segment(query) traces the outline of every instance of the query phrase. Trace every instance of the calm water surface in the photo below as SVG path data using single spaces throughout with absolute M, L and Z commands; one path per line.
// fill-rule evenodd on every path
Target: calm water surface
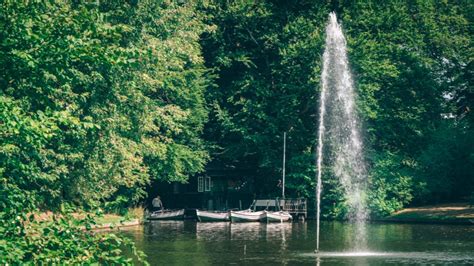
M 188 221 L 154 221 L 141 227 L 129 228 L 123 233 L 135 240 L 137 247 L 147 253 L 149 262 L 153 265 L 368 265 L 405 264 L 474 265 L 474 226 L 449 225 L 401 224 L 367 224 L 367 234 L 365 247 L 361 248 L 354 235 L 356 228 L 351 224 L 336 222 L 323 222 L 321 226 L 321 250 L 319 254 L 314 253 L 316 243 L 315 234 L 316 230 L 314 220 L 303 223 L 276 223 L 272 224 L 254 223 L 199 223 Z

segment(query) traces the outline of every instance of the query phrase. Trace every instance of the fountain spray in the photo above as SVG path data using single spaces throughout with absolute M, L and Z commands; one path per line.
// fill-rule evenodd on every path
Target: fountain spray
M 367 174 L 363 153 L 363 147 L 360 135 L 360 120 L 357 114 L 355 103 L 356 94 L 349 66 L 347 55 L 346 40 L 343 34 L 342 29 L 337 20 L 336 14 L 332 12 L 329 16 L 329 21 L 326 28 L 325 50 L 323 56 L 323 66 L 321 76 L 321 85 L 317 155 L 317 178 L 316 197 L 317 205 L 316 209 L 317 221 L 316 252 L 319 252 L 320 228 L 320 207 L 322 183 L 321 182 L 323 163 L 324 149 L 329 150 L 328 154 L 332 160 L 331 170 L 338 179 L 344 190 L 349 209 L 348 219 L 356 224 L 356 249 L 365 248 L 365 222 L 368 216 L 366 205 L 365 195 Z M 323 146 L 327 143 L 327 148 Z

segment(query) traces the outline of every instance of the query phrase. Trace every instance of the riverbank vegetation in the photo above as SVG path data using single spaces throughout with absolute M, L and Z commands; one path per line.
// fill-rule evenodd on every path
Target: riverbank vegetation
M 315 154 L 319 88 L 325 25 L 329 12 L 336 11 L 347 37 L 350 64 L 353 69 L 358 93 L 358 109 L 364 121 L 364 139 L 370 176 L 369 204 L 373 216 L 384 216 L 409 205 L 465 200 L 474 197 L 473 65 L 472 26 L 474 6 L 470 1 L 365 1 L 359 2 L 325 1 L 135 1 L 3 1 L 0 5 L 0 201 L 0 261 L 9 263 L 59 260 L 63 263 L 125 263 L 124 244 L 134 250 L 133 244 L 113 234 L 97 235 L 83 229 L 94 223 L 94 217 L 74 218 L 70 213 L 78 210 L 120 212 L 141 203 L 152 180 L 184 182 L 196 174 L 204 172 L 208 161 L 234 170 L 244 168 L 252 173 L 257 197 L 276 196 L 281 173 L 282 135 L 287 131 L 287 195 L 314 198 Z M 327 166 L 324 174 L 323 213 L 327 218 L 343 218 L 346 206 L 341 187 Z M 36 221 L 33 212 L 53 211 L 57 216 L 51 221 Z

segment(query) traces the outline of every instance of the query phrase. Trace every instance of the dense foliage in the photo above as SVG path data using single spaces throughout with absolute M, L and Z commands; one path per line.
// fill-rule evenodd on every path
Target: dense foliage
M 327 18 L 327 13 L 320 12 L 311 20 L 291 13 L 296 11 L 282 2 L 280 5 L 259 1 L 244 4 L 237 2 L 220 3 L 212 6 L 206 12 L 213 15 L 211 21 L 217 25 L 217 30 L 203 39 L 203 47 L 207 65 L 218 72 L 217 88 L 208 91 L 207 98 L 211 107 L 210 120 L 206 127 L 205 139 L 215 144 L 214 159 L 233 167 L 254 169 L 258 189 L 257 194 L 261 196 L 274 192 L 281 169 L 281 156 L 283 132 L 288 132 L 288 187 L 305 196 L 310 192 L 308 185 L 313 182 L 314 157 L 312 148 L 314 144 L 316 103 L 319 74 L 318 62 L 324 39 L 322 29 Z
M 145 186 L 153 179 L 183 181 L 191 174 L 202 171 L 208 155 L 199 136 L 207 115 L 204 103 L 203 92 L 208 83 L 200 52 L 199 37 L 207 28 L 195 14 L 193 4 L 159 3 L 155 1 L 125 2 L 96 2 L 89 4 L 53 1 L 2 1 L 0 16 L 0 122 L 0 166 L 2 178 L 2 194 L 0 214 L 9 245 L 2 252 L 2 262 L 5 254 L 16 254 L 6 260 L 46 260 L 50 258 L 77 257 L 74 252 L 46 249 L 40 257 L 32 257 L 27 252 L 34 249 L 36 234 L 42 234 L 46 246 L 70 236 L 60 234 L 50 238 L 50 231 L 39 233 L 33 229 L 23 234 L 26 213 L 39 210 L 59 210 L 64 203 L 85 208 L 105 207 L 111 210 L 136 203 L 143 197 Z M 83 249 L 87 253 L 82 261 L 102 260 L 94 254 L 112 246 L 109 240 L 103 242 L 104 249 L 73 242 L 71 248 Z M 76 232 L 88 245 L 101 237 L 91 237 L 77 228 Z M 18 227 L 10 227 L 12 218 Z M 24 249 L 25 253 L 16 253 L 16 249 Z M 15 195 L 7 194 L 14 187 Z M 24 240 L 29 247 L 19 245 Z M 55 243 L 62 247 L 67 244 Z
M 354 4 L 342 12 L 342 19 L 348 34 L 352 63 L 357 77 L 360 99 L 361 112 L 367 119 L 367 142 L 371 148 L 372 178 L 373 186 L 371 195 L 375 200 L 373 208 L 376 214 L 387 214 L 399 209 L 413 200 L 424 203 L 454 200 L 460 200 L 472 194 L 474 182 L 472 156 L 474 150 L 472 132 L 472 124 L 466 120 L 472 118 L 472 113 L 467 114 L 470 118 L 465 117 L 465 110 L 469 111 L 469 106 L 456 104 L 465 97 L 472 97 L 472 91 L 468 93 L 470 79 L 464 79 L 469 75 L 472 53 L 471 34 L 468 27 L 469 23 L 462 13 L 466 5 L 454 3 L 431 1 L 420 1 L 403 4 L 391 2 L 376 5 L 369 3 Z M 439 160 L 446 161 L 444 166 L 439 165 Z M 450 159 L 451 154 L 460 161 Z M 444 144 L 442 139 L 451 139 Z M 462 165 L 462 169 L 452 170 Z M 455 146 L 461 144 L 464 148 Z
M 210 119 L 205 129 L 205 138 L 214 144 L 214 159 L 228 166 L 254 169 L 259 196 L 278 193 L 277 182 L 281 175 L 282 134 L 288 131 L 287 179 L 290 196 L 312 196 L 314 187 L 314 155 L 322 54 L 324 47 L 324 30 L 328 13 L 334 10 L 340 19 L 348 41 L 349 57 L 356 81 L 359 111 L 364 120 L 366 152 L 370 171 L 370 190 L 369 195 L 373 215 L 386 215 L 411 203 L 433 203 L 447 201 L 465 200 L 474 190 L 474 138 L 472 126 L 472 29 L 468 26 L 472 19 L 473 4 L 467 1 L 331 1 L 253 1 L 247 2 L 219 2 L 205 11 L 212 16 L 211 23 L 217 24 L 217 30 L 211 34 L 205 34 L 202 41 L 206 65 L 216 70 L 218 88 L 208 91 L 207 99 L 210 103 Z M 344 217 L 345 201 L 338 183 L 329 171 L 325 171 L 323 199 L 324 212 L 327 217 Z
M 0 195 L 0 219 L 3 223 L 0 227 L 0 260 L 2 264 L 22 264 L 26 262 L 33 264 L 91 264 L 95 263 L 106 264 L 131 264 L 133 258 L 146 264 L 144 253 L 137 250 L 131 240 L 112 234 L 97 234 L 90 231 L 95 222 L 94 216 L 88 215 L 81 219 L 73 216 L 71 208 L 63 207 L 61 214 L 54 215 L 48 219 L 42 219 L 33 213 L 24 212 L 35 207 L 35 200 L 32 193 L 21 189 L 17 186 L 8 182 L 5 178 L 1 178 Z
M 100 207 L 110 210 L 119 210 L 143 200 L 147 186 L 154 180 L 185 182 L 192 176 L 205 170 L 207 161 L 231 171 L 242 169 L 251 174 L 257 196 L 277 196 L 280 190 L 282 142 L 283 132 L 287 132 L 287 196 L 314 196 L 316 130 L 325 23 L 329 12 L 336 11 L 348 40 L 349 58 L 358 90 L 358 109 L 364 121 L 365 142 L 371 189 L 368 196 L 373 215 L 386 215 L 409 204 L 464 200 L 474 194 L 473 61 L 472 28 L 474 5 L 471 1 L 190 1 L 7 1 L 0 2 L 0 234 L 0 262 L 32 261 L 38 263 L 57 259 L 65 263 L 124 263 L 123 246 L 127 241 L 113 235 L 96 235 L 86 231 L 90 220 L 77 220 L 64 211 L 65 206 L 90 210 Z M 339 184 L 328 170 L 324 175 L 323 210 L 326 217 L 344 217 L 346 204 Z M 36 221 L 33 212 L 53 210 L 58 214 L 54 221 Z

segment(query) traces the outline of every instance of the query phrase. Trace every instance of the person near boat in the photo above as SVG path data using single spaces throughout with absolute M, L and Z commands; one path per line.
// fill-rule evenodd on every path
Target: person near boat
M 147 218 L 147 220 L 182 220 L 184 217 L 184 209 L 176 209 L 172 210 L 168 209 L 165 209 L 160 197 L 160 196 L 157 195 L 152 201 L 152 205 L 151 212 L 147 212 L 145 215 Z
M 159 195 L 157 195 L 152 201 L 152 211 L 162 211 L 164 209 L 163 204 Z

